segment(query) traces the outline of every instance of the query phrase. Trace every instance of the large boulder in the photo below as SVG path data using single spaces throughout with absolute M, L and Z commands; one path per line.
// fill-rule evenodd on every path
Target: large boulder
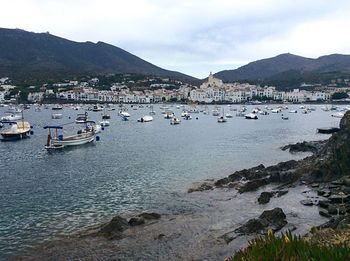
M 127 220 L 124 218 L 120 216 L 115 216 L 110 222 L 102 226 L 99 231 L 98 234 L 102 235 L 110 239 L 112 239 L 121 238 L 122 234 L 122 232 L 129 228 L 129 224 Z
M 242 226 L 236 229 L 235 231 L 236 233 L 245 234 L 249 234 L 256 233 L 265 234 L 268 229 L 272 229 L 273 231 L 277 231 L 284 227 L 287 223 L 286 216 L 281 208 L 274 208 L 276 209 L 268 210 L 264 211 L 257 219 L 251 219 L 246 223 Z

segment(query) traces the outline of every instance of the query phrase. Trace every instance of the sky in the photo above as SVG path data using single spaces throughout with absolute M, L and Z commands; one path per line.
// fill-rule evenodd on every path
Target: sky
M 45 32 L 79 42 L 91 41 L 96 42 L 100 41 L 115 45 L 156 65 L 166 69 L 178 71 L 199 78 L 205 78 L 211 70 L 213 73 L 223 70 L 234 69 L 253 61 L 274 56 L 283 53 L 290 53 L 312 58 L 334 53 L 350 54 L 350 0 L 186 0 L 30 0 L 0 0 L 0 28 L 18 28 L 34 32 Z

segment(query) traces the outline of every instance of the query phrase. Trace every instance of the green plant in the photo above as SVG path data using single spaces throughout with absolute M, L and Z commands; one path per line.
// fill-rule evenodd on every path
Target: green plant
M 240 250 L 232 257 L 225 259 L 228 261 L 238 261 L 269 260 L 281 261 L 298 260 L 302 261 L 311 260 L 324 261 L 333 260 L 342 261 L 349 260 L 350 254 L 350 249 L 343 244 L 339 245 L 322 246 L 308 242 L 301 238 L 300 236 L 294 235 L 290 232 L 283 234 L 279 237 L 277 237 L 270 231 L 266 236 L 255 239 L 249 242 L 249 245 L 244 249 Z

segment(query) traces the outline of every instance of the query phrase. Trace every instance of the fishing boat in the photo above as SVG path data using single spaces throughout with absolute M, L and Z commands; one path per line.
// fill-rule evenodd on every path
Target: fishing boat
M 2 142 L 3 141 L 19 140 L 29 136 L 31 129 L 29 122 L 23 121 L 24 120 L 16 122 L 17 121 L 2 121 L 3 127 L 0 133 Z M 8 124 L 8 127 L 5 126 Z
M 170 111 L 166 111 L 168 112 L 165 112 L 164 118 L 167 119 L 172 119 L 174 117 L 174 113 Z
M 121 110 L 120 112 L 119 110 L 119 115 L 124 118 L 127 117 L 125 118 L 130 117 L 130 114 L 125 110 Z
M 68 146 L 74 146 L 81 145 L 94 141 L 96 135 L 95 130 L 94 128 L 81 130 L 76 134 L 75 135 L 65 136 L 63 134 L 59 134 L 59 130 L 61 130 L 64 128 L 61 126 L 45 126 L 44 129 L 48 129 L 49 131 L 47 139 L 47 142 L 44 148 L 49 150 L 56 149 L 61 149 Z

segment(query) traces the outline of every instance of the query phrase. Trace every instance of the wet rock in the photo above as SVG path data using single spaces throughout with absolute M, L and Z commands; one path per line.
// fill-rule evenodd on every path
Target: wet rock
M 343 203 L 347 201 L 347 196 L 345 195 L 331 195 L 328 199 L 333 203 Z
M 259 204 L 266 204 L 270 201 L 271 197 L 272 197 L 276 194 L 273 192 L 262 192 L 259 197 L 258 200 Z
M 218 238 L 220 238 L 224 240 L 227 244 L 231 242 L 231 241 L 235 239 L 240 235 L 234 232 L 235 231 L 231 231 L 227 233 L 226 233 L 223 235 Z
M 289 152 L 293 153 L 300 152 L 310 152 L 315 153 L 319 152 L 322 147 L 325 143 L 325 141 L 313 141 L 309 142 L 303 141 L 305 142 L 302 142 L 294 144 L 290 144 L 282 147 L 281 149 L 284 151 L 289 149 Z
M 140 217 L 141 217 L 147 220 L 153 220 L 160 219 L 161 217 L 161 215 L 157 213 L 153 212 L 144 212 L 146 213 L 142 213 L 137 216 Z
M 188 191 L 188 193 L 190 193 L 198 191 L 202 191 L 211 190 L 213 189 L 213 185 L 208 183 L 203 183 L 199 185 L 199 186 L 191 188 Z
M 236 229 L 235 232 L 242 234 L 262 233 L 266 233 L 267 229 L 271 228 L 272 230 L 277 231 L 279 230 L 287 224 L 286 217 L 284 213 L 281 208 L 274 208 L 276 209 L 268 210 L 264 211 L 257 219 L 252 219 L 242 226 Z
M 262 179 L 252 180 L 245 183 L 240 187 L 238 189 L 239 193 L 242 193 L 250 191 L 254 191 L 263 186 L 268 184 L 268 180 L 269 179 L 266 178 Z
M 129 224 L 128 221 L 120 216 L 116 216 L 108 223 L 102 226 L 98 234 L 105 236 L 111 239 L 121 238 L 122 232 L 129 228 Z
M 276 197 L 280 197 L 288 193 L 288 190 L 280 190 L 282 191 L 277 191 L 276 195 L 278 196 Z
M 327 212 L 324 210 L 320 210 L 319 213 L 320 215 L 327 218 L 331 218 L 333 216 L 331 215 Z
M 145 224 L 145 222 L 144 218 L 140 217 L 134 217 L 130 218 L 128 222 L 130 226 L 136 226 L 140 225 Z
M 301 200 L 300 202 L 301 204 L 306 206 L 310 206 L 314 205 L 313 201 L 309 199 L 304 199 L 306 200 Z
M 328 200 L 320 200 L 319 203 L 319 207 L 326 209 L 328 209 L 329 204 L 330 204 Z
M 337 215 L 338 211 L 337 208 L 333 205 L 329 205 L 328 208 L 328 214 L 333 215 Z
M 310 187 L 314 188 L 318 188 L 320 185 L 318 183 L 314 183 L 310 185 L 312 186 Z

